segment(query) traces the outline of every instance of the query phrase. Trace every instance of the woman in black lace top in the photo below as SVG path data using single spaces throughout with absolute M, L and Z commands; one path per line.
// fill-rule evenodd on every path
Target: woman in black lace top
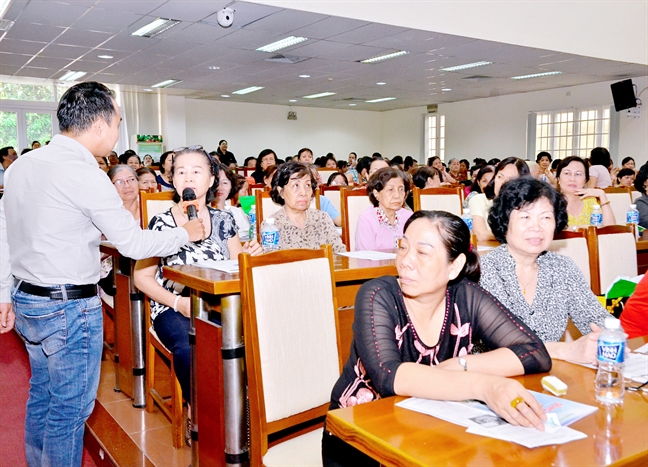
M 478 258 L 471 248 L 469 230 L 460 218 L 444 211 L 418 211 L 407 221 L 396 261 L 399 278 L 383 277 L 365 283 L 356 295 L 353 345 L 342 374 L 332 391 L 331 409 L 351 406 L 394 395 L 400 395 L 447 400 L 477 399 L 486 402 L 490 408 L 512 424 L 543 429 L 542 420 L 546 418 L 541 407 L 519 382 L 504 377 L 548 371 L 551 367 L 551 360 L 541 340 L 527 327 L 495 299 L 476 284 L 480 274 Z M 365 456 L 325 431 L 323 443 L 324 465 L 362 465 L 368 460 Z M 477 339 L 483 340 L 493 351 L 476 355 L 468 355 Z M 513 408 L 510 402 L 519 397 L 525 400 Z

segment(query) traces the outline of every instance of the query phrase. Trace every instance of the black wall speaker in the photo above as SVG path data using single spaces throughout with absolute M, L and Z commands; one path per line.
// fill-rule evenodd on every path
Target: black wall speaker
M 611 84 L 611 88 L 615 109 L 618 112 L 630 108 L 636 107 L 637 103 L 631 78 Z

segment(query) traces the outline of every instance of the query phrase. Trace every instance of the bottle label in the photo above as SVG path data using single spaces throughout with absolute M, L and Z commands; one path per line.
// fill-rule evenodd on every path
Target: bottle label
M 602 225 L 603 217 L 602 213 L 595 213 L 593 212 L 590 217 L 590 225 L 597 226 L 597 227 Z
M 472 233 L 473 229 L 473 221 L 472 216 L 464 216 L 466 217 L 462 217 L 462 219 L 466 224 L 470 232 Z
M 261 243 L 263 247 L 271 246 L 274 247 L 279 247 L 279 232 L 275 230 L 276 231 L 261 231 Z
M 612 363 L 616 364 L 625 362 L 624 361 L 625 342 L 613 342 L 599 341 L 598 348 L 598 360 L 601 362 Z
M 639 222 L 639 212 L 637 211 L 628 211 L 627 214 L 627 223 L 630 224 L 638 224 Z

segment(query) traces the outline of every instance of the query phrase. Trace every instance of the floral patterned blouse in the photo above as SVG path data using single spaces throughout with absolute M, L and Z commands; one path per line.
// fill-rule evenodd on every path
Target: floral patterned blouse
M 475 342 L 480 339 L 491 349 L 506 347 L 513 351 L 523 364 L 526 374 L 548 371 L 551 367 L 551 359 L 542 341 L 520 320 L 477 284 L 465 280 L 447 287 L 445 316 L 438 343 L 434 346 L 428 346 L 421 341 L 411 321 L 404 302 L 400 285 L 395 277 L 385 276 L 365 283 L 358 292 L 355 303 L 354 336 L 350 356 L 344 367 L 343 372 L 333 389 L 330 409 L 351 406 L 394 395 L 394 380 L 396 371 L 401 363 L 408 362 L 434 366 L 445 360 L 470 353 Z
M 280 246 L 281 250 L 302 248 L 307 249 L 319 249 L 322 244 L 331 244 L 335 253 L 345 253 L 346 249 L 330 216 L 324 212 L 313 209 L 307 209 L 306 214 L 306 223 L 303 229 L 298 227 L 286 214 L 283 208 L 269 217 L 275 218 L 275 225 L 279 231 L 280 241 Z

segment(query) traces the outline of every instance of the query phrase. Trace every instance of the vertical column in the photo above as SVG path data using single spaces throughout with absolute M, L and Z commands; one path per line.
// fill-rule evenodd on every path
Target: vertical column
M 145 349 L 144 308 L 144 297 L 142 293 L 138 291 L 134 285 L 133 275 L 135 264 L 135 260 L 130 260 L 130 279 L 129 283 L 130 287 L 131 317 L 131 339 L 133 378 L 133 406 L 137 408 L 144 408 L 146 404 L 145 365 Z
M 191 362 L 190 373 L 191 389 L 190 398 L 192 423 L 191 434 L 192 444 L 191 448 L 192 454 L 192 460 L 191 467 L 199 467 L 198 430 L 198 417 L 197 388 L 197 377 L 196 354 L 196 336 L 195 317 L 201 314 L 203 307 L 203 301 L 198 292 L 191 288 L 191 307 L 190 320 L 189 341 L 191 353 Z

